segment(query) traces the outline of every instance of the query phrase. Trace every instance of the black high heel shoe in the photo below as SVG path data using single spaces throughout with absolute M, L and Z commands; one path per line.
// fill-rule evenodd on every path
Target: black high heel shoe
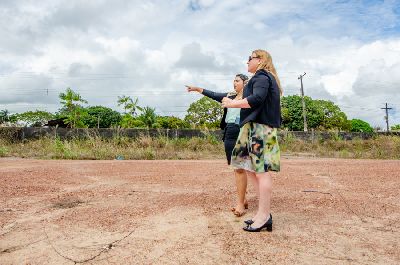
M 250 226 L 252 225 L 245 227 L 243 227 L 243 230 L 249 232 L 259 232 L 264 229 L 265 229 L 269 232 L 272 232 L 272 224 L 273 224 L 271 216 L 270 217 L 266 222 L 266 223 L 261 226 L 262 227 L 254 228 Z
M 244 223 L 248 225 L 250 225 L 255 222 L 251 219 L 247 219 L 249 220 L 245 220 Z
M 251 219 L 247 219 L 249 220 L 245 220 L 244 223 L 248 225 L 248 226 L 254 223 L 255 222 Z M 272 221 L 272 214 L 270 214 L 270 218 Z

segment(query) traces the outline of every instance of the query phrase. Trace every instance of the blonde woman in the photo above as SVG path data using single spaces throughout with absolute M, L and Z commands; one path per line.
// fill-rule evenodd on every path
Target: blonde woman
M 240 129 L 239 125 L 240 119 L 240 109 L 234 108 L 235 109 L 224 108 L 224 113 L 219 127 L 224 131 L 223 138 L 226 156 L 228 164 L 229 166 L 231 162 L 231 155 L 237 139 Z M 243 89 L 248 79 L 247 75 L 237 74 L 233 82 L 235 92 L 225 93 L 218 93 L 198 87 L 190 86 L 186 86 L 188 92 L 195 91 L 219 102 L 225 97 L 238 100 L 243 98 Z M 247 186 L 247 176 L 243 169 L 235 169 L 234 171 L 237 189 L 238 198 L 237 199 L 237 205 L 230 210 L 238 217 L 243 215 L 248 207 L 245 197 Z
M 280 151 L 277 138 L 277 128 L 281 127 L 280 98 L 282 92 L 279 79 L 272 61 L 271 55 L 264 50 L 254 50 L 248 60 L 248 72 L 254 74 L 246 86 L 243 93 L 243 99 L 233 99 L 226 97 L 221 101 L 224 108 L 241 108 L 240 132 L 235 146 L 233 150 L 231 164 L 234 168 L 245 170 L 248 177 L 254 182 L 258 197 L 258 210 L 253 218 L 245 221 L 246 225 L 243 229 L 249 232 L 258 232 L 264 229 L 268 231 L 272 231 L 272 215 L 270 210 L 272 186 L 272 178 L 268 171 L 280 171 Z

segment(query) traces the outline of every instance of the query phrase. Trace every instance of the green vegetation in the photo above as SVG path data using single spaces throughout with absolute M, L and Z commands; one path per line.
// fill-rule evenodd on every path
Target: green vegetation
M 354 119 L 352 120 L 351 121 L 351 132 L 366 132 L 368 133 L 373 132 L 373 128 L 370 125 L 370 124 L 362 120 L 358 119 Z
M 65 118 L 64 122 L 70 125 L 71 128 L 82 128 L 86 127 L 83 121 L 87 115 L 86 110 L 78 103 L 87 103 L 87 101 L 83 99 L 80 95 L 69 88 L 65 91 L 67 92 L 59 94 L 60 102 L 63 106 L 60 112 L 60 116 L 64 116 Z
M 9 121 L 9 111 L 7 110 L 1 110 L 0 113 L 0 124 L 4 123 Z
M 282 139 L 280 143 L 282 154 L 319 157 L 342 158 L 373 159 L 400 159 L 400 137 L 396 136 L 378 136 L 367 140 L 357 139 L 349 141 L 334 138 L 330 140 L 319 140 L 312 142 L 303 141 L 295 138 L 289 132 L 287 139 Z
M 202 97 L 201 99 L 195 102 L 190 105 L 185 118 L 185 121 L 197 128 L 219 128 L 220 121 L 222 117 L 223 113 L 223 109 L 219 103 L 207 97 Z
M 155 109 L 150 107 L 144 107 L 142 110 L 142 112 L 138 117 L 139 120 L 144 124 L 146 128 L 156 128 L 158 127 L 157 120 L 157 116 L 155 112 Z
M 180 119 L 176 117 L 170 116 L 158 116 L 157 119 L 158 128 L 169 129 L 186 129 L 190 128 L 190 123 L 184 120 Z
M 82 121 L 85 126 L 89 128 L 107 128 L 114 127 L 118 126 L 120 122 L 122 119 L 122 117 L 120 113 L 109 108 L 101 106 L 93 106 L 85 108 L 86 116 L 82 117 Z
M 180 138 L 158 137 L 152 138 L 147 135 L 135 138 L 116 137 L 112 139 L 103 139 L 95 135 L 90 135 L 85 139 L 63 140 L 57 137 L 19 142 L 8 142 L 4 139 L 15 139 L 18 134 L 19 126 L 41 126 L 50 119 L 61 118 L 71 128 L 149 128 L 180 129 L 185 128 L 218 129 L 223 110 L 219 103 L 204 96 L 190 105 L 184 119 L 171 116 L 158 116 L 155 108 L 139 106 L 139 100 L 125 95 L 118 97 L 117 104 L 125 109 L 123 114 L 103 106 L 82 106 L 88 102 L 72 89 L 67 88 L 65 92 L 59 94 L 61 106 L 58 112 L 54 114 L 40 110 L 11 114 L 6 110 L 0 110 L 0 124 L 15 125 L 13 129 L 5 131 L 5 135 L 0 135 L 0 157 L 11 157 L 9 156 L 49 159 L 114 159 L 119 156 L 128 159 L 198 159 L 217 158 L 224 159 L 224 148 L 222 142 L 210 134 L 206 137 L 200 138 Z M 337 132 L 328 140 L 316 139 L 312 141 L 303 141 L 296 138 L 290 133 L 286 133 L 284 138 L 280 140 L 282 154 L 324 157 L 393 159 L 400 159 L 400 137 L 392 136 L 376 136 L 368 140 L 359 139 L 348 141 L 342 139 L 338 132 L 345 131 L 370 133 L 375 130 L 366 122 L 358 119 L 348 120 L 346 114 L 332 102 L 323 100 L 314 100 L 309 97 L 305 97 L 307 109 L 307 119 L 309 128 L 318 131 L 330 131 Z M 301 97 L 297 95 L 282 97 L 282 128 L 291 131 L 303 131 L 303 123 Z M 392 131 L 400 131 L 400 124 L 391 126 Z
M 211 134 L 206 137 L 182 138 L 174 138 L 163 136 L 154 138 L 144 135 L 136 138 L 118 137 L 111 139 L 105 139 L 95 136 L 90 136 L 86 139 L 62 140 L 58 138 L 45 138 L 15 143 L 7 142 L 0 139 L 0 157 L 14 157 L 48 159 L 115 159 L 118 155 L 126 159 L 145 159 L 149 160 L 158 159 L 225 159 L 223 142 Z M 292 133 L 288 132 L 285 136 L 280 139 L 280 146 L 283 155 L 343 158 L 386 159 L 400 159 L 400 137 L 394 136 L 377 136 L 367 140 L 357 139 L 348 141 L 335 137 L 329 140 L 316 139 L 312 141 L 304 141 L 296 138 Z
M 331 101 L 321 100 L 314 100 L 309 97 L 305 97 L 307 115 L 306 115 L 308 127 L 309 129 L 326 130 L 331 130 L 348 131 L 351 125 L 343 111 Z M 292 131 L 303 131 L 304 129 L 302 106 L 302 100 L 300 96 L 294 95 L 281 98 L 282 112 L 282 127 Z
M 35 111 L 29 111 L 22 113 L 18 114 L 14 114 L 9 117 L 9 121 L 11 122 L 18 123 L 22 123 L 27 126 L 38 127 L 40 127 L 47 123 L 47 121 L 54 118 L 54 114 L 44 111 L 37 110 Z
M 26 141 L 21 143 L 10 143 L 0 139 L 0 157 L 9 156 L 27 158 L 52 159 L 114 159 L 118 156 L 128 159 L 144 159 L 148 160 L 161 159 L 207 159 L 224 158 L 224 153 L 223 144 L 219 140 L 212 136 L 201 138 L 197 137 L 191 138 L 173 138 L 163 137 L 153 138 L 144 135 L 135 139 L 124 137 L 117 137 L 113 139 L 103 139 L 99 137 L 90 137 L 85 140 L 74 139 L 72 140 L 62 140 L 57 137 L 54 139 L 48 138 L 44 138 L 37 140 Z
M 110 108 L 102 106 L 82 106 L 88 102 L 77 93 L 68 87 L 65 92 L 59 94 L 61 106 L 58 112 L 54 114 L 39 110 L 10 115 L 9 110 L 0 110 L 0 124 L 5 123 L 9 126 L 42 126 L 48 119 L 61 119 L 71 128 L 157 128 L 180 129 L 187 128 L 210 129 L 219 129 L 219 125 L 223 114 L 223 109 L 219 103 L 207 97 L 204 97 L 192 103 L 187 110 L 187 114 L 183 119 L 171 116 L 161 116 L 157 115 L 156 109 L 148 106 L 143 107 L 139 105 L 139 99 L 124 95 L 118 97 L 117 104 L 125 110 L 122 114 Z M 309 97 L 305 97 L 307 116 L 308 128 L 317 131 L 341 131 L 364 132 L 373 132 L 373 128 L 366 122 L 358 119 L 348 120 L 346 114 L 340 110 L 340 108 L 331 101 L 321 100 L 315 100 Z M 281 98 L 282 112 L 282 129 L 293 131 L 303 131 L 302 97 L 295 95 L 286 96 Z M 394 125 L 391 130 L 400 130 L 400 125 Z
M 394 131 L 400 131 L 400 124 L 395 125 L 391 126 L 391 130 Z
M 0 157 L 4 157 L 7 156 L 8 152 L 8 150 L 5 146 L 1 146 L 0 144 Z
M 137 113 L 136 114 L 137 110 L 142 111 L 142 109 L 138 104 L 138 98 L 132 99 L 131 97 L 123 95 L 124 96 L 118 97 L 118 106 L 119 106 L 123 105 L 124 111 L 125 109 L 125 114 L 129 114 L 133 117 L 135 117 Z

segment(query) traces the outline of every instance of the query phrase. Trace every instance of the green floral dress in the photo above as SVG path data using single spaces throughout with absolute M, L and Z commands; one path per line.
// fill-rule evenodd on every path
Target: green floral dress
M 244 125 L 240 130 L 235 146 L 232 153 L 231 164 L 234 168 L 239 168 L 258 173 L 270 171 L 280 171 L 280 151 L 277 136 L 277 128 L 272 128 L 267 125 L 251 122 Z

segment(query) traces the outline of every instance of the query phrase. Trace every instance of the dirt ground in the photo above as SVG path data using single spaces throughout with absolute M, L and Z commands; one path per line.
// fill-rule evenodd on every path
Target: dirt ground
M 248 195 L 250 205 L 247 215 L 237 218 L 229 210 L 235 199 L 235 186 L 231 169 L 226 166 L 224 160 L 180 161 L 62 161 L 31 160 L 7 158 L 0 159 L 0 264 L 213 264 L 400 264 L 400 161 L 297 158 L 282 158 L 282 172 L 273 175 L 274 183 L 272 209 L 274 223 L 273 232 L 247 233 L 242 230 L 243 220 L 251 218 L 256 208 L 255 193 L 250 185 Z

